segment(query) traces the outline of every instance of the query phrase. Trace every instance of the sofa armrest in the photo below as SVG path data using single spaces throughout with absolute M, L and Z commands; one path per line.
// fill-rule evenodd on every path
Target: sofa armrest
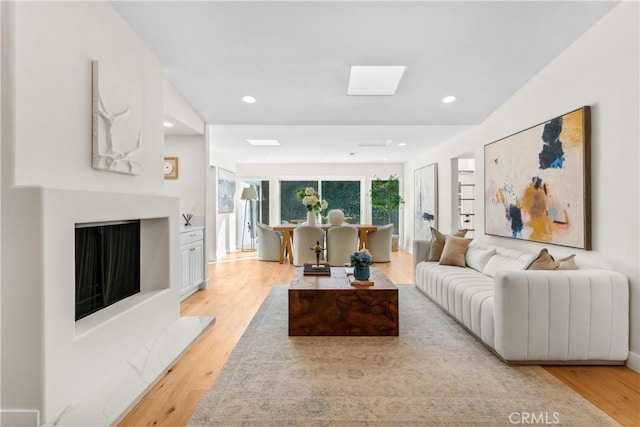
M 422 261 L 426 261 L 428 258 L 430 249 L 430 245 L 431 241 L 429 240 L 413 240 L 413 270 L 415 275 L 415 269 L 418 263 Z
M 576 270 L 572 271 L 500 271 L 495 276 L 494 308 L 495 332 L 495 349 L 506 361 L 525 361 L 548 360 L 560 361 L 599 360 L 612 360 L 623 361 L 627 359 L 629 346 L 629 287 L 627 277 L 616 272 L 603 270 Z

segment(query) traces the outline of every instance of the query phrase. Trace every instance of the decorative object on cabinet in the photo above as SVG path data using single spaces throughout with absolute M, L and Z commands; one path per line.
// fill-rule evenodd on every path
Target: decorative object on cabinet
M 414 239 L 431 239 L 431 227 L 436 228 L 438 223 L 437 218 L 438 187 L 437 176 L 437 162 L 415 170 L 414 175 L 415 202 L 414 206 Z
M 186 227 L 190 227 L 191 225 L 191 223 L 190 222 L 194 215 L 190 213 L 186 213 L 188 214 L 182 214 L 182 217 L 185 221 L 184 226 Z
M 178 172 L 178 157 L 164 157 L 164 163 L 163 167 L 164 171 L 164 179 L 177 179 L 179 175 Z
M 191 230 L 180 233 L 179 239 L 180 243 L 179 253 L 180 265 L 180 294 L 181 298 L 185 298 L 197 290 L 199 286 L 204 282 L 204 229 Z
M 130 84 L 110 68 L 101 65 L 95 59 L 92 63 L 92 167 L 95 169 L 132 175 L 140 174 L 140 163 L 137 158 L 141 151 L 142 136 L 141 131 L 141 89 Z M 117 122 L 117 131 L 112 131 Z
M 250 243 L 250 247 L 247 251 L 255 251 L 254 236 L 254 228 L 255 226 L 253 212 L 252 201 L 257 200 L 257 192 L 253 186 L 246 187 L 248 188 L 243 188 L 240 199 L 245 201 L 245 207 L 243 223 L 242 241 L 241 246 L 241 251 L 245 251 L 244 245 L 245 239 L 245 231 L 248 227 L 249 233 Z M 247 211 L 249 211 L 249 221 L 247 221 Z
M 218 167 L 218 213 L 232 213 L 234 210 L 234 200 L 236 188 L 236 178 L 235 173 L 222 168 Z
M 591 250 L 590 209 L 590 108 L 583 107 L 489 144 L 485 146 L 485 230 L 487 234 Z

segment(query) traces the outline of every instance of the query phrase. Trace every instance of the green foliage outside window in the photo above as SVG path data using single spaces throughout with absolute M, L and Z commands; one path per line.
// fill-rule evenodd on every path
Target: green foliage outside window
M 345 218 L 345 222 L 353 224 L 360 223 L 360 181 L 322 181 L 322 196 L 328 203 L 328 209 L 322 212 L 323 216 L 323 222 L 326 222 L 326 216 L 329 210 L 334 209 L 340 209 L 344 212 Z

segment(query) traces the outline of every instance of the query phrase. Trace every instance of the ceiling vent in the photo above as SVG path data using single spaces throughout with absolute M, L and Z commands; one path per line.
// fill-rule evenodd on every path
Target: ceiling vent
M 280 146 L 280 144 L 277 140 L 269 139 L 248 139 L 246 140 L 250 145 L 255 146 Z
M 358 146 L 361 147 L 386 147 L 393 141 L 389 140 L 366 140 L 368 141 L 363 141 L 359 142 Z

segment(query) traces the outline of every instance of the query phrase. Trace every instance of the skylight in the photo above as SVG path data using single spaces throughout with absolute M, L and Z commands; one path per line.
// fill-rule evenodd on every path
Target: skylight
M 382 95 L 384 96 L 395 95 L 399 84 L 407 66 L 352 66 L 351 68 L 347 94 L 350 95 L 371 96 Z

